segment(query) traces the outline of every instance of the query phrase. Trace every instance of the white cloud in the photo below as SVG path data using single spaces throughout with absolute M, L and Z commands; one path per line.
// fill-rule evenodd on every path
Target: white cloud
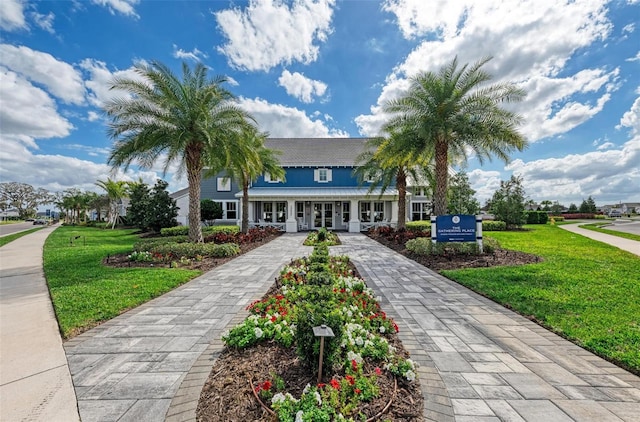
M 635 23 L 631 23 L 627 25 L 625 25 L 622 29 L 622 33 L 633 33 L 635 30 Z
M 195 48 L 190 52 L 185 51 L 178 48 L 174 43 L 173 48 L 174 49 L 173 56 L 175 58 L 182 59 L 186 59 L 196 61 L 201 61 L 202 58 L 206 58 L 209 56 L 203 52 L 196 48 Z
M 640 51 L 638 51 L 634 57 L 628 58 L 624 60 L 630 62 L 636 61 L 640 61 Z
M 2 0 L 0 3 L 0 29 L 7 31 L 11 31 L 28 28 L 24 14 L 24 2 L 21 0 Z
M 0 64 L 22 75 L 34 83 L 43 85 L 52 94 L 66 103 L 75 104 L 84 104 L 85 89 L 81 75 L 73 66 L 65 62 L 58 60 L 48 53 L 33 50 L 24 46 L 17 47 L 9 44 L 0 44 Z
M 532 0 L 508 1 L 431 1 L 426 6 L 422 0 L 387 0 L 383 7 L 395 15 L 399 28 L 407 38 L 424 39 L 388 77 L 376 104 L 369 115 L 358 116 L 355 120 L 362 135 L 375 135 L 380 125 L 386 118 L 381 112 L 381 105 L 388 99 L 397 97 L 407 86 L 406 79 L 420 71 L 436 71 L 457 56 L 461 64 L 474 62 L 482 56 L 494 54 L 495 58 L 484 67 L 493 76 L 495 82 L 510 81 L 528 89 L 529 95 L 522 104 L 515 105 L 514 109 L 521 112 L 526 122 L 522 129 L 523 134 L 531 141 L 566 132 L 596 115 L 610 98 L 609 93 L 615 89 L 619 70 L 603 68 L 586 69 L 572 75 L 564 73 L 567 64 L 577 51 L 609 36 L 612 26 L 607 17 L 606 2 L 586 0 L 555 2 L 543 2 Z
M 89 111 L 87 114 L 87 120 L 91 122 L 92 122 L 96 121 L 100 119 L 100 115 L 94 111 Z
M 278 80 L 280 86 L 284 87 L 287 93 L 305 103 L 309 103 L 313 102 L 313 96 L 317 96 L 322 97 L 325 93 L 327 88 L 326 84 L 320 81 L 309 79 L 302 74 L 297 72 L 291 73 L 287 70 L 283 70 L 282 74 Z
M 226 76 L 227 83 L 232 86 L 238 86 L 239 84 L 234 78 L 230 76 Z
M 7 141 L 17 142 L 37 149 L 34 138 L 43 138 L 64 137 L 70 134 L 73 128 L 72 124 L 57 112 L 56 105 L 52 98 L 43 90 L 33 85 L 22 76 L 0 65 L 0 97 L 4 104 L 11 104 L 10 108 L 6 106 L 0 107 L 0 124 L 3 141 L 3 149 Z
M 640 135 L 640 96 L 634 102 L 630 110 L 624 113 L 620 121 L 620 125 L 616 126 L 619 130 L 621 127 L 625 127 L 630 128 L 632 134 Z
M 557 200 L 564 204 L 579 203 L 590 195 L 595 198 L 598 203 L 637 200 L 638 188 L 640 181 L 640 136 L 636 136 L 617 149 L 613 149 L 594 151 L 583 154 L 572 154 L 561 157 L 536 160 L 528 162 L 518 159 L 509 164 L 505 169 L 523 177 L 523 185 L 526 191 L 527 195 L 537 200 L 548 199 Z
M 125 97 L 129 95 L 127 92 L 109 89 L 111 88 L 114 77 L 123 77 L 136 80 L 142 80 L 141 76 L 132 68 L 124 70 L 118 70 L 113 72 L 109 70 L 104 62 L 92 59 L 85 59 L 80 64 L 81 68 L 88 72 L 90 76 L 85 82 L 86 87 L 90 90 L 88 97 L 89 102 L 94 106 L 101 107 L 107 101 L 119 97 Z
M 54 35 L 55 31 L 53 28 L 53 22 L 55 18 L 55 14 L 52 12 L 50 12 L 46 15 L 41 14 L 34 11 L 31 15 L 36 24 L 42 29 Z
M 244 10 L 239 7 L 221 11 L 215 14 L 219 27 L 228 40 L 227 44 L 217 49 L 228 58 L 230 65 L 240 69 L 255 71 L 260 70 L 267 71 L 280 63 L 289 64 L 295 61 L 307 64 L 316 61 L 320 49 L 315 42 L 324 42 L 332 31 L 331 22 L 335 0 L 295 1 L 291 6 L 280 0 L 250 0 L 248 5 Z
M 137 18 L 139 17 L 135 11 L 135 7 L 139 2 L 139 0 L 92 0 L 92 3 L 99 5 L 104 6 L 108 8 L 111 14 L 120 13 L 126 16 Z
M 483 207 L 486 201 L 492 197 L 494 192 L 500 187 L 501 175 L 499 171 L 487 171 L 479 169 L 474 169 L 473 171 L 467 172 L 471 186 L 476 192 L 475 196 Z
M 318 119 L 313 120 L 302 111 L 297 109 L 278 104 L 272 104 L 260 98 L 252 99 L 240 98 L 240 106 L 254 117 L 258 123 L 260 130 L 268 132 L 271 137 L 308 137 L 312 138 L 331 137 L 349 137 L 347 132 L 337 129 L 327 127 L 323 121 Z
M 598 146 L 597 145 L 597 150 L 601 151 L 602 150 L 611 149 L 609 148 L 615 147 L 615 144 L 611 142 L 606 142 L 602 144 Z

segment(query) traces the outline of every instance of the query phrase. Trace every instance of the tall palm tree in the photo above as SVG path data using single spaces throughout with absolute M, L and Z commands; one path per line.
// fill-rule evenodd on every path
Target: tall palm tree
M 108 133 L 116 142 L 108 161 L 113 167 L 128 166 L 134 161 L 144 168 L 149 168 L 159 159 L 163 160 L 165 173 L 171 164 L 177 163 L 180 171 L 186 171 L 189 191 L 189 239 L 194 242 L 203 242 L 200 220 L 200 186 L 205 163 L 220 170 L 224 168 L 229 159 L 239 153 L 238 137 L 233 134 L 243 128 L 249 116 L 234 104 L 234 96 L 221 85 L 227 80 L 223 77 L 207 78 L 207 67 L 199 63 L 192 71 L 185 62 L 182 67 L 182 80 L 175 76 L 168 67 L 158 62 L 153 62 L 149 65 L 139 63 L 135 70 L 143 79 L 115 78 L 112 88 L 129 92 L 133 95 L 128 98 L 119 98 L 109 101 L 104 107 L 111 120 Z
M 263 173 L 269 173 L 273 179 L 280 179 L 284 180 L 285 174 L 284 169 L 280 166 L 276 155 L 280 153 L 265 147 L 264 142 L 269 135 L 265 133 L 260 133 L 253 125 L 248 125 L 239 135 L 244 138 L 240 143 L 248 147 L 245 153 L 235 155 L 231 160 L 226 169 L 227 175 L 241 184 L 243 193 L 242 202 L 242 216 L 241 229 L 242 233 L 247 233 L 249 224 L 249 211 L 248 213 L 249 199 L 248 192 L 250 183 L 254 181 Z
M 481 68 L 492 58 L 487 57 L 470 66 L 466 64 L 459 69 L 457 58 L 436 72 L 421 72 L 410 79 L 410 87 L 404 96 L 387 102 L 383 107 L 386 112 L 394 114 L 383 129 L 403 128 L 415 136 L 407 146 L 418 152 L 429 151 L 434 154 L 436 186 L 434 201 L 434 214 L 445 215 L 447 208 L 448 167 L 452 156 L 465 162 L 470 151 L 482 162 L 494 155 L 505 161 L 509 161 L 509 154 L 516 149 L 521 151 L 527 146 L 527 142 L 517 129 L 522 117 L 502 107 L 503 103 L 524 99 L 525 92 L 511 83 L 485 84 L 493 77 Z
M 104 189 L 109 199 L 109 212 L 108 221 L 113 226 L 110 228 L 114 229 L 120 216 L 120 207 L 123 198 L 125 198 L 128 194 L 128 183 L 124 181 L 117 181 L 107 178 L 107 180 L 97 180 L 96 185 Z
M 369 192 L 373 191 L 376 187 L 380 187 L 383 194 L 392 184 L 398 191 L 398 216 L 397 229 L 404 229 L 406 225 L 406 199 L 408 178 L 411 177 L 415 181 L 432 179 L 431 156 L 427 154 L 408 149 L 403 149 L 403 145 L 412 138 L 412 134 L 407 131 L 398 131 L 390 129 L 389 136 L 372 138 L 367 141 L 365 149 L 356 159 L 358 166 L 354 172 L 361 185 L 366 181 L 371 181 Z

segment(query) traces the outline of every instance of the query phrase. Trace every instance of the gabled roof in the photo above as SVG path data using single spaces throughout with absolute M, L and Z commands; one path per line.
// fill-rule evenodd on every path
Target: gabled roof
M 189 188 L 187 187 L 172 193 L 168 196 L 173 199 L 177 199 L 188 195 Z
M 286 167 L 330 166 L 335 167 L 354 166 L 357 156 L 363 152 L 368 138 L 270 138 L 265 141 L 265 147 L 282 152 L 282 154 L 277 156 L 281 166 Z

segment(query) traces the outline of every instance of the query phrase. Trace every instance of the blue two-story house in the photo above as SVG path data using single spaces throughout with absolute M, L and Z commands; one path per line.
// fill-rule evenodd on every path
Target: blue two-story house
M 261 175 L 249 188 L 249 220 L 251 226 L 270 225 L 291 232 L 319 229 L 323 227 L 333 230 L 359 232 L 376 225 L 396 225 L 398 218 L 398 191 L 394 188 L 387 188 L 384 193 L 378 188 L 370 191 L 370 182 L 360 186 L 354 172 L 356 160 L 366 147 L 367 138 L 272 138 L 265 141 L 266 147 L 281 152 L 278 159 L 286 174 L 284 181 L 275 179 L 268 174 Z M 241 187 L 221 173 L 215 177 L 203 179 L 201 190 L 201 199 L 211 199 L 222 203 L 225 223 L 240 223 L 242 191 Z M 417 196 L 407 209 L 409 218 L 422 217 L 425 199 Z M 188 212 L 188 206 L 181 206 L 181 198 L 186 192 L 180 191 L 173 195 L 182 211 Z M 186 221 L 186 215 L 181 215 L 178 220 Z M 425 191 L 417 189 L 418 195 Z

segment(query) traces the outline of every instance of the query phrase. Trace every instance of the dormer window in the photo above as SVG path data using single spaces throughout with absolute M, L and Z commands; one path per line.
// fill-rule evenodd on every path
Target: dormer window
M 326 183 L 331 182 L 332 178 L 332 170 L 327 168 L 319 168 L 314 170 L 314 181 L 320 183 Z
M 268 172 L 264 174 L 264 181 L 268 183 L 280 183 L 282 180 L 279 178 L 275 178 Z

